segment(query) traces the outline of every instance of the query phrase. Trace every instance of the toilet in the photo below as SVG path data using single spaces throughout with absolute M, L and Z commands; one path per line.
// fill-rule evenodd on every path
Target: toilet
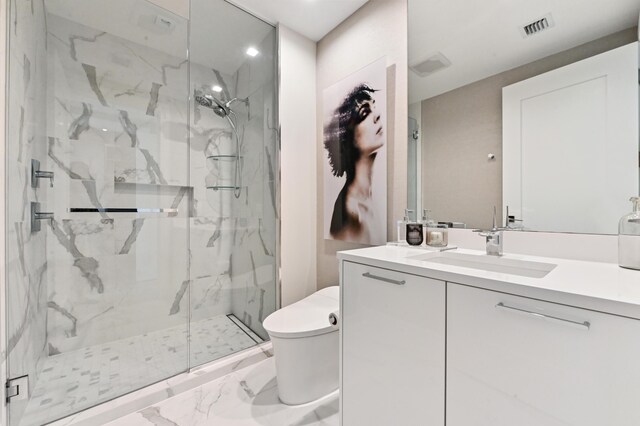
M 339 310 L 339 286 L 332 286 L 318 291 L 302 300 L 274 312 L 264 320 L 263 326 L 268 333 L 273 344 L 276 366 L 276 375 L 280 401 L 288 405 L 299 405 L 315 400 L 332 392 L 338 388 L 339 362 L 339 327 L 330 324 L 328 315 Z

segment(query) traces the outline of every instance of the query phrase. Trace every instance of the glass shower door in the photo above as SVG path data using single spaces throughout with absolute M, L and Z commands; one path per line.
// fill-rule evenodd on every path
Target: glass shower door
M 255 345 L 269 339 L 261 323 L 276 308 L 276 232 L 277 216 L 276 181 L 278 174 L 276 98 L 276 60 L 277 56 L 275 28 L 223 0 L 191 0 L 190 60 L 190 80 L 193 97 L 190 131 L 190 172 L 195 206 L 190 229 L 191 315 L 190 362 L 192 366 L 203 364 Z
M 7 217 L 8 357 L 9 379 L 22 377 L 21 396 L 8 403 L 10 425 L 41 425 L 188 370 L 189 254 L 189 224 L 192 196 L 189 178 L 187 21 L 143 0 L 34 0 L 29 2 L 14 0 L 10 2 L 7 158 Z

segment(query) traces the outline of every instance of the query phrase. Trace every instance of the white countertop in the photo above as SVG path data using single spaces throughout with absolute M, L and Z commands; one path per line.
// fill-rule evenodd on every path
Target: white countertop
M 615 264 L 562 259 L 513 254 L 504 254 L 503 258 L 556 264 L 557 266 L 543 278 L 534 278 L 417 260 L 410 257 L 429 253 L 426 249 L 392 246 L 381 246 L 338 252 L 338 259 L 424 276 L 435 279 L 483 288 L 553 302 L 640 319 L 640 271 L 624 269 Z M 482 256 L 486 256 L 484 251 L 457 249 L 451 252 Z

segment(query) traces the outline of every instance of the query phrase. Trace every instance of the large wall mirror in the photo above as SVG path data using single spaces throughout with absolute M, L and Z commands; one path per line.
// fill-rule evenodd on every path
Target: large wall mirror
M 456 227 L 490 228 L 495 205 L 499 225 L 522 230 L 606 234 L 617 234 L 618 219 L 631 210 L 630 197 L 638 195 L 640 186 L 638 23 L 640 4 L 637 0 L 600 0 L 526 1 L 409 0 L 409 107 L 408 192 L 409 208 L 418 211 L 430 209 L 432 218 Z

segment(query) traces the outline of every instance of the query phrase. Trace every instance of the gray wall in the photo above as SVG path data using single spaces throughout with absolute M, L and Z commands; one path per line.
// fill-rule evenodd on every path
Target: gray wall
M 512 84 L 632 42 L 637 40 L 637 28 L 634 27 L 502 73 L 423 101 L 421 126 L 423 143 L 422 162 L 423 204 L 437 220 L 459 221 L 467 223 L 469 227 L 487 227 L 491 225 L 493 206 L 498 206 L 498 221 L 503 224 L 501 215 L 502 197 L 502 88 Z M 495 161 L 487 160 L 488 153 L 495 153 Z

